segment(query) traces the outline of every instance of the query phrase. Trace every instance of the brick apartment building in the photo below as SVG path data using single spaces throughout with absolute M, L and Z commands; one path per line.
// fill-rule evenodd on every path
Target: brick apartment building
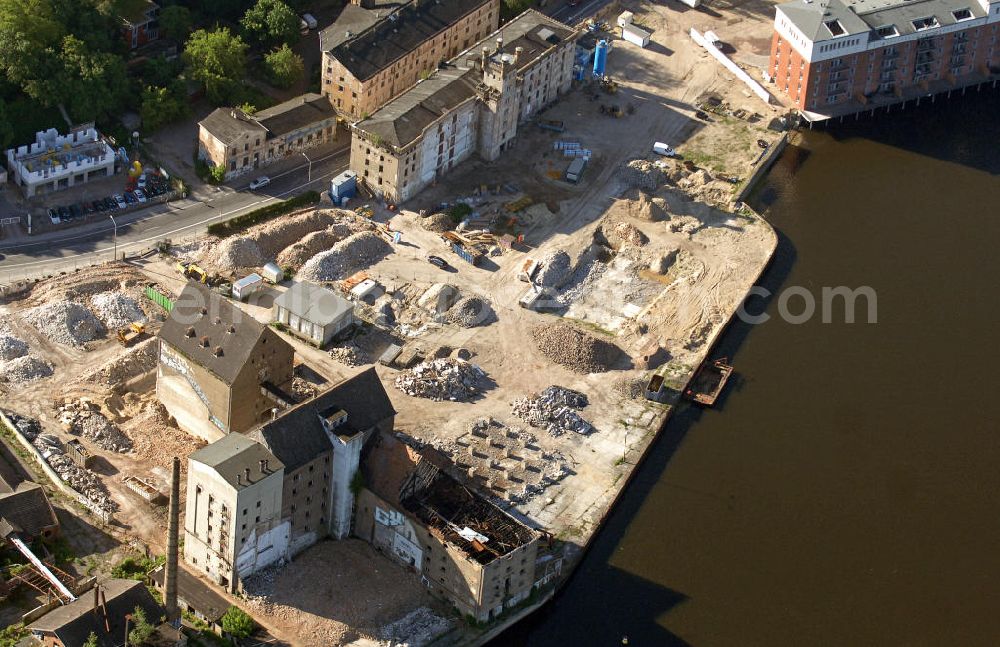
M 787 95 L 808 120 L 817 120 L 858 112 L 981 83 L 994 82 L 1000 77 L 1000 2 L 985 0 L 795 0 L 777 6 L 768 72 L 779 92 Z
M 533 10 L 528 10 L 489 36 L 465 50 L 440 69 L 353 127 L 350 167 L 373 193 L 393 202 L 404 202 L 476 152 L 485 160 L 495 160 L 516 137 L 519 125 L 553 102 L 571 87 L 577 33 L 572 28 Z
M 322 66 L 322 91 L 340 114 L 357 120 L 369 115 L 437 68 L 440 63 L 451 58 L 496 29 L 499 23 L 499 0 L 415 0 L 392 2 L 373 0 L 352 0 L 333 24 L 321 32 Z

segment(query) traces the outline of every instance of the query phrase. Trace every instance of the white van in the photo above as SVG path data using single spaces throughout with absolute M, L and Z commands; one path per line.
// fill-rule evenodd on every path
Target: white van
M 655 142 L 653 146 L 653 152 L 667 157 L 676 157 L 677 154 L 675 150 L 668 145 L 664 143 L 660 142 Z

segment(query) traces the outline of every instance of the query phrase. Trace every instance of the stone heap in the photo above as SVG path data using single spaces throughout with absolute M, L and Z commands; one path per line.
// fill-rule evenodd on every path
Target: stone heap
M 512 403 L 512 413 L 532 426 L 546 429 L 550 435 L 557 437 L 569 431 L 585 435 L 594 432 L 593 425 L 581 417 L 576 411 L 587 406 L 588 401 L 585 395 L 576 391 L 553 385 L 531 398 L 519 398 Z
M 83 436 L 93 441 L 96 445 L 105 450 L 121 453 L 131 451 L 133 444 L 131 439 L 109 420 L 87 399 L 82 399 L 77 401 L 70 401 L 59 408 L 61 424 L 71 433 Z
M 486 376 L 485 372 L 478 366 L 462 360 L 450 358 L 441 358 L 419 364 L 399 375 L 394 382 L 397 389 L 409 395 L 431 399 L 435 401 L 469 401 L 482 392 Z

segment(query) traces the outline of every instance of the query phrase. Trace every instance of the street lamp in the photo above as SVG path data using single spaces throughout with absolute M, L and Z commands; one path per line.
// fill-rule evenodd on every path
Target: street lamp
M 300 154 L 305 158 L 308 163 L 308 176 L 307 181 L 311 183 L 311 173 L 312 161 L 305 153 L 305 152 L 300 151 Z
M 109 213 L 109 217 L 113 223 L 114 229 L 113 237 L 114 241 L 114 260 L 117 261 L 117 224 L 112 214 Z

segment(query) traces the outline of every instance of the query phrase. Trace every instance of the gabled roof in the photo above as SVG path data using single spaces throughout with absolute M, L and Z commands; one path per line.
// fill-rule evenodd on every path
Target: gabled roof
M 137 605 L 144 610 L 148 622 L 156 626 L 164 612 L 163 608 L 157 604 L 144 584 L 138 580 L 110 579 L 101 584 L 106 603 L 106 617 L 103 609 L 99 606 L 95 608 L 94 592 L 88 592 L 69 604 L 56 608 L 29 625 L 28 629 L 33 632 L 56 636 L 65 646 L 83 646 L 91 632 L 95 633 L 99 647 L 120 647 L 125 633 L 126 614 L 131 614 Z
M 214 137 L 227 146 L 234 143 L 246 134 L 266 134 L 265 128 L 237 108 L 218 108 L 199 122 L 199 126 L 205 129 Z
M 336 112 L 328 98 L 316 93 L 307 93 L 261 111 L 255 113 L 252 118 L 268 131 L 269 135 L 273 137 L 282 136 L 324 120 L 335 118 Z
M 200 283 L 189 281 L 176 302 L 167 320 L 161 328 L 159 337 L 190 360 L 214 374 L 227 384 L 232 384 L 243 368 L 259 340 L 264 336 L 266 343 L 289 346 L 284 340 L 250 315 L 241 310 L 231 302 Z M 217 348 L 221 348 L 221 354 L 217 354 Z
M 14 531 L 18 531 L 29 537 L 38 537 L 44 529 L 60 525 L 56 515 L 42 487 L 35 483 L 26 481 L 21 483 L 15 491 L 0 495 L 0 518 L 6 521 Z
M 324 326 L 339 320 L 346 314 L 353 311 L 353 304 L 336 293 L 324 287 L 310 283 L 302 282 L 296 282 L 273 301 L 274 305 L 285 308 L 291 313 L 309 322 Z
M 352 3 L 346 5 L 334 23 L 320 32 L 320 51 L 328 52 L 346 42 L 357 38 L 365 31 L 385 19 L 390 12 L 405 3 L 392 0 L 384 0 L 376 3 L 376 8 L 371 10 Z
M 461 18 L 487 4 L 491 0 L 434 0 L 433 2 L 421 1 L 412 1 L 395 11 L 386 12 L 389 16 L 380 20 L 360 36 L 341 42 L 328 51 L 358 80 L 367 80 L 392 63 L 412 51 L 437 34 L 458 22 Z
M 373 366 L 339 383 L 313 400 L 321 412 L 336 406 L 348 413 L 347 427 L 352 430 L 364 432 L 394 416 L 396 412 L 388 395 Z
M 231 433 L 216 441 L 203 447 L 190 454 L 189 459 L 211 468 L 225 481 L 237 490 L 254 484 L 285 468 L 283 463 L 264 446 L 252 438 L 240 433 Z M 261 461 L 266 461 L 264 470 L 261 469 Z M 250 474 L 249 483 L 246 477 L 247 468 Z

